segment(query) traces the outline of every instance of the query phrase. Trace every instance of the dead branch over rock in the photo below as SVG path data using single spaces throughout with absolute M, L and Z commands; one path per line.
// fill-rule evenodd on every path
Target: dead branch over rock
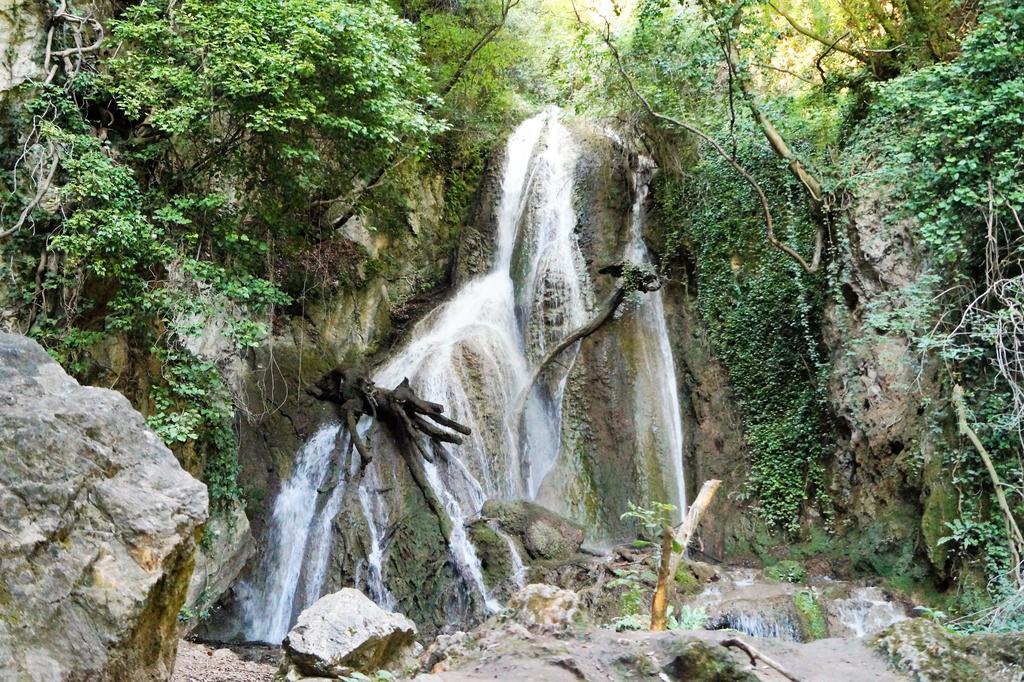
M 660 280 L 655 272 L 648 266 L 623 261 L 598 270 L 602 274 L 608 274 L 620 279 L 615 289 L 591 320 L 571 332 L 561 341 L 548 351 L 544 357 L 534 368 L 529 378 L 517 397 L 509 424 L 515 429 L 519 428 L 529 395 L 537 381 L 550 364 L 569 347 L 593 334 L 613 318 L 616 312 L 629 294 L 634 292 L 645 293 L 657 291 L 661 285 Z
M 395 440 L 412 477 L 438 519 L 444 537 L 449 539 L 453 522 L 427 479 L 422 461 L 435 462 L 435 455 L 445 456 L 443 443 L 462 444 L 462 435 L 471 435 L 471 429 L 444 415 L 444 406 L 418 397 L 407 377 L 395 388 L 390 390 L 378 386 L 362 372 L 350 367 L 338 366 L 322 376 L 308 393 L 316 399 L 334 404 L 344 432 L 349 435 L 349 448 L 354 447 L 360 457 L 360 466 L 357 475 L 360 479 L 373 458 L 358 428 L 359 421 L 364 417 L 383 423 Z M 429 447 L 423 443 L 420 436 L 426 436 L 434 447 Z

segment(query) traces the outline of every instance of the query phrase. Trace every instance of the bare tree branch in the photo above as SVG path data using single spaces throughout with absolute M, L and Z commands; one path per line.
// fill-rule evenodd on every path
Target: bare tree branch
M 755 178 L 741 165 L 715 140 L 706 133 L 692 124 L 655 110 L 649 101 L 639 90 L 626 70 L 620 53 L 610 36 L 610 28 L 606 23 L 606 29 L 602 37 L 614 58 L 619 72 L 631 92 L 640 102 L 651 117 L 686 130 L 711 146 L 754 190 L 762 209 L 768 241 L 795 261 L 808 273 L 815 273 L 820 266 L 824 237 L 823 231 L 820 227 L 816 230 L 814 253 L 809 264 L 797 251 L 776 237 L 774 230 L 774 223 L 766 194 Z M 820 184 L 814 181 L 814 185 L 820 194 Z M 792 161 L 789 168 L 795 168 Z M 803 168 L 797 160 L 797 166 Z

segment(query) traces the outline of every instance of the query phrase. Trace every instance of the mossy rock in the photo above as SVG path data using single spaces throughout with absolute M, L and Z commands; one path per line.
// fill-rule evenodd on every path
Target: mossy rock
M 793 595 L 793 601 L 800 627 L 803 641 L 810 641 L 827 638 L 829 635 L 826 615 L 821 603 L 816 594 L 808 590 L 804 590 Z
M 918 618 L 898 623 L 882 631 L 871 640 L 872 646 L 886 657 L 893 668 L 915 680 L 923 682 L 954 680 L 985 680 L 991 682 L 1016 681 L 1024 678 L 1024 633 L 994 634 L 979 633 L 967 635 L 952 633 L 931 619 Z
M 506 532 L 518 538 L 532 560 L 543 559 L 567 559 L 577 554 L 584 540 L 584 531 L 581 526 L 537 504 L 521 500 L 513 501 L 490 500 L 484 504 L 481 513 L 483 517 L 494 520 Z
M 697 640 L 685 640 L 680 642 L 672 652 L 674 658 L 662 668 L 662 672 L 672 679 L 685 680 L 695 682 L 757 682 L 758 678 L 749 672 L 744 670 L 726 649 L 716 644 Z
M 508 545 L 500 535 L 483 520 L 478 520 L 469 527 L 469 533 L 481 563 L 484 581 L 488 589 L 493 590 L 500 586 L 513 577 L 514 569 L 512 559 Z
M 678 596 L 689 596 L 699 594 L 702 589 L 702 585 L 705 581 L 700 577 L 689 562 L 684 562 L 680 564 L 675 575 L 675 591 Z
M 766 568 L 764 572 L 765 576 L 778 582 L 800 583 L 805 581 L 807 576 L 806 569 L 798 562 L 791 560 L 782 560 Z

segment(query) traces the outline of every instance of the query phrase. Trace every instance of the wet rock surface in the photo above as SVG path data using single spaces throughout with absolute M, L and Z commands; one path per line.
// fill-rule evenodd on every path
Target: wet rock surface
M 189 585 L 185 604 L 192 618 L 184 619 L 183 627 L 186 632 L 191 630 L 212 607 L 216 600 L 230 588 L 252 556 L 255 550 L 248 520 L 243 510 L 236 506 L 232 511 L 212 516 L 204 530 L 204 540 L 196 551 L 195 565 Z
M 414 646 L 417 626 L 403 615 L 383 610 L 357 590 L 347 588 L 338 592 L 324 596 L 300 614 L 298 621 L 283 642 L 285 655 L 279 674 L 280 679 L 297 680 L 308 677 L 342 678 L 354 672 L 366 673 L 401 665 Z
M 577 554 L 584 541 L 584 532 L 581 526 L 537 504 L 523 500 L 509 501 L 490 500 L 483 505 L 481 516 L 495 520 L 500 528 L 509 534 L 517 538 L 531 559 L 567 559 Z
M 1024 679 L 1024 633 L 962 635 L 951 632 L 930 619 L 920 618 L 895 624 L 872 639 L 873 647 L 888 658 L 893 668 L 920 682 L 955 680 L 988 680 L 992 682 L 1006 682 Z
M 558 588 L 552 585 L 535 583 L 526 586 L 510 599 L 508 606 L 512 618 L 525 625 L 549 628 L 564 628 L 572 625 L 579 608 L 579 597 L 575 592 Z
M 110 390 L 80 386 L 33 341 L 17 334 L 0 334 L 0 659 L 6 680 L 166 680 L 170 675 L 177 643 L 176 622 L 192 573 L 195 530 L 207 517 L 206 487 L 186 473 L 123 395 Z
M 528 628 L 516 622 L 490 622 L 469 633 L 460 633 L 439 639 L 422 659 L 424 673 L 416 679 L 453 681 L 486 679 L 563 681 L 675 680 L 691 682 L 772 681 L 786 679 L 762 663 L 753 667 L 746 656 L 722 645 L 724 640 L 736 637 L 736 633 L 699 631 L 654 633 L 648 632 L 618 633 L 605 629 L 552 634 Z M 748 643 L 780 663 L 797 678 L 806 682 L 885 682 L 906 679 L 887 670 L 884 660 L 861 641 L 826 639 L 807 644 L 743 638 Z

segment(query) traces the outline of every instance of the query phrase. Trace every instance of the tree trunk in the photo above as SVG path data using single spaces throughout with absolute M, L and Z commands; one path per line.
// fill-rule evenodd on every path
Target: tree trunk
M 657 585 L 651 607 L 651 630 L 659 631 L 665 629 L 666 625 L 669 587 L 685 554 L 686 549 L 706 510 L 713 500 L 716 493 L 721 484 L 721 480 L 711 479 L 704 483 L 696 499 L 690 506 L 685 518 L 673 535 L 672 528 L 666 526 L 662 536 L 662 553 Z M 676 543 L 681 548 L 678 554 L 672 551 Z

